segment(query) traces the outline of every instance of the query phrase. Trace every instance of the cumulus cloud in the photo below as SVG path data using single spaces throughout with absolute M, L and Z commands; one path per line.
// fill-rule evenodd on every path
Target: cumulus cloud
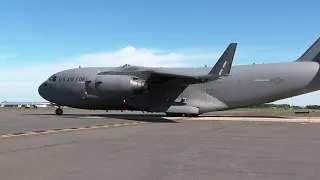
M 109 66 L 118 66 L 124 64 L 131 64 L 152 67 L 158 66 L 167 67 L 171 67 L 184 66 L 188 64 L 190 60 L 198 61 L 199 60 L 205 60 L 209 59 L 216 58 L 221 54 L 219 53 L 210 53 L 206 52 L 202 53 L 179 53 L 149 50 L 147 49 L 137 49 L 131 46 L 125 48 L 115 52 L 109 53 L 102 53 L 96 54 L 98 53 L 84 55 L 78 58 L 78 61 L 82 63 L 82 65 L 86 66 L 90 66 L 94 65 L 99 66 L 103 66 L 107 64 Z
M 83 67 L 106 66 L 110 66 L 112 67 L 127 64 L 152 67 L 176 67 L 191 66 L 198 61 L 210 60 L 216 61 L 221 54 L 221 52 L 217 53 L 207 52 L 177 53 L 164 50 L 155 50 L 143 48 L 136 48 L 132 46 L 128 46 L 117 51 L 101 53 L 84 54 L 76 57 L 63 59 L 52 62 L 45 62 L 20 66 L 18 65 L 12 66 L 0 67 L 1 73 L 0 79 L 1 83 L 0 94 L 0 99 L 10 101 L 36 101 L 43 100 L 38 94 L 37 90 L 38 86 L 50 76 L 55 73 L 62 70 L 78 67 L 79 65 Z

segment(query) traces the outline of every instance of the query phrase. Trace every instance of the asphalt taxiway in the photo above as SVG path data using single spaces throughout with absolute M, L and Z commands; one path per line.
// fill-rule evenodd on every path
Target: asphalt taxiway
M 30 179 L 74 179 L 78 180 L 87 179 L 133 179 L 142 180 L 157 179 L 161 180 L 172 179 L 229 179 L 291 179 L 320 179 L 320 124 L 297 121 L 293 123 L 286 123 L 287 118 L 278 117 L 277 122 L 217 120 L 215 116 L 210 116 L 203 120 L 178 118 L 168 119 L 162 118 L 161 114 L 148 114 L 144 116 L 140 114 L 105 114 L 101 112 L 71 110 L 64 116 L 55 116 L 45 110 L 18 110 L 12 111 L 0 110 L 0 134 L 7 134 L 49 130 L 56 129 L 61 131 L 42 134 L 0 138 L 0 177 L 7 180 Z M 96 127 L 94 128 L 81 129 L 81 127 Z M 61 130 L 70 128 L 70 132 Z M 257 116 L 250 119 L 257 119 Z
M 65 109 L 66 113 L 62 116 L 56 116 L 54 113 L 54 109 L 11 109 L 7 109 L 3 108 L 5 109 L 0 109 L 0 135 L 5 134 L 18 134 L 26 132 L 41 131 L 54 130 L 58 130 L 72 128 L 80 128 L 94 126 L 98 126 L 112 124 L 116 124 L 127 123 L 135 121 L 139 122 L 148 121 L 166 121 L 160 117 L 165 114 L 148 114 L 143 117 L 141 112 L 133 113 L 130 112 L 126 113 L 120 113 L 120 111 L 113 111 L 112 113 L 104 111 L 91 111 L 72 109 Z

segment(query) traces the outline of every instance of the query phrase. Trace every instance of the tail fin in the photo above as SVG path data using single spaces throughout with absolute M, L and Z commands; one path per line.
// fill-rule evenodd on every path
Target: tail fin
M 320 38 L 318 38 L 310 48 L 298 59 L 295 61 L 299 62 L 312 61 L 320 63 Z
M 237 45 L 237 43 L 231 43 L 222 55 L 215 65 L 209 73 L 209 75 L 224 76 L 228 75 L 230 72 L 231 67 L 235 53 Z

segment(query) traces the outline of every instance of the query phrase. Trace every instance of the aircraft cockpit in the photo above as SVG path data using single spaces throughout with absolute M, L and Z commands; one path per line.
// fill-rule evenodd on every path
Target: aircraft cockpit
M 129 64 L 126 64 L 122 66 L 120 67 L 123 68 L 130 66 Z
M 52 76 L 48 79 L 48 81 L 55 82 L 57 78 L 58 77 L 54 75 Z
M 121 69 L 124 71 L 139 71 L 141 68 L 137 66 L 133 66 L 129 64 L 124 64 L 126 65 L 121 66 Z

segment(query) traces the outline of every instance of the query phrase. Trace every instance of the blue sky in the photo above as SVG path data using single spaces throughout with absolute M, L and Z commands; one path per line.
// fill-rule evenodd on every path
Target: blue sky
M 2 0 L 0 8 L 0 70 L 5 73 L 5 78 L 15 73 L 10 81 L 4 78 L 1 79 L 7 87 L 0 90 L 0 100 L 21 101 L 43 100 L 38 96 L 35 86 L 49 76 L 52 72 L 82 63 L 89 66 L 100 65 L 116 65 L 125 62 L 114 58 L 121 58 L 133 64 L 146 65 L 170 65 L 170 60 L 174 60 L 175 65 L 193 66 L 214 65 L 214 61 L 230 42 L 238 42 L 239 46 L 235 60 L 235 65 L 268 62 L 291 61 L 299 57 L 320 35 L 320 28 L 318 11 L 320 2 L 315 0 L 311 1 L 280 1 L 272 0 L 261 2 L 251 0 L 243 1 L 215 1 L 211 0 L 177 1 L 164 0 L 160 1 L 140 0 L 131 1 L 127 0 L 110 1 L 94 0 L 90 1 L 74 0 L 65 1 L 61 0 L 50 1 L 30 0 Z M 23 90 L 10 91 L 21 83 L 27 87 Z M 316 104 L 319 96 L 316 93 L 308 96 Z M 24 74 L 32 74 L 32 79 L 25 80 L 20 77 Z M 134 58 L 138 61 L 130 60 L 130 52 L 135 51 Z M 143 61 L 145 57 L 155 58 L 154 63 L 150 64 L 151 59 Z M 168 54 L 177 54 L 179 58 L 172 59 Z M 87 58 L 96 58 L 100 61 L 93 60 Z M 48 68 L 44 70 L 40 68 Z

